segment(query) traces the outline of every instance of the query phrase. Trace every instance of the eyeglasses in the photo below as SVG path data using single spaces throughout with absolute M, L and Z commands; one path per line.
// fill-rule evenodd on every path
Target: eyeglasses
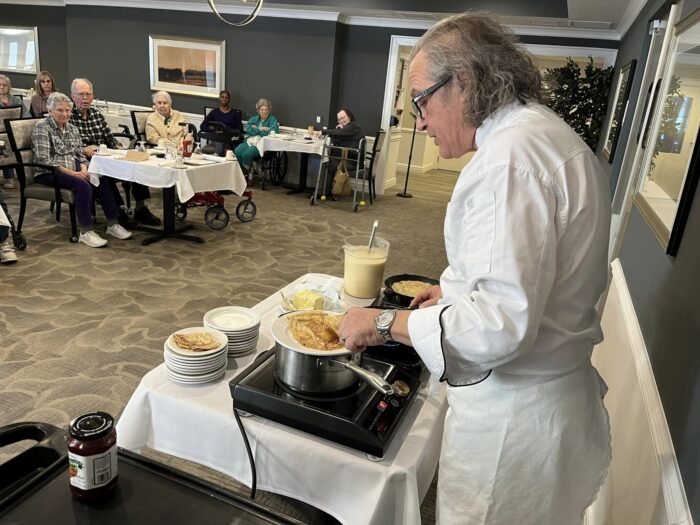
M 75 93 L 75 96 L 79 98 L 89 98 L 93 97 L 93 93 Z
M 427 98 L 433 94 L 450 81 L 451 77 L 442 80 L 431 86 L 416 96 L 412 98 L 411 102 L 414 110 L 418 118 L 423 119 L 422 110 L 422 106 L 424 106 Z

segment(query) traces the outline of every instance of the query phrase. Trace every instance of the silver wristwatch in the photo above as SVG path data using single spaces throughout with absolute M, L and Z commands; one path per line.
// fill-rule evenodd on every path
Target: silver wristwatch
M 380 335 L 385 343 L 392 340 L 390 331 L 393 324 L 395 320 L 396 314 L 396 310 L 391 309 L 387 309 L 382 311 L 379 315 L 375 317 L 375 325 Z

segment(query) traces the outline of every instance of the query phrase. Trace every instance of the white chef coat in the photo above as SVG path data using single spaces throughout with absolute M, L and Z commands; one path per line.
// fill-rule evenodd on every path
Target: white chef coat
M 498 524 L 557 524 L 580 523 L 581 515 L 602 482 L 609 460 L 609 432 L 607 414 L 602 404 L 603 384 L 590 364 L 590 351 L 603 338 L 595 306 L 607 283 L 607 255 L 610 209 L 608 185 L 598 160 L 590 149 L 559 117 L 540 104 L 516 102 L 492 114 L 476 132 L 476 153 L 460 175 L 447 210 L 444 232 L 449 267 L 441 275 L 442 298 L 438 306 L 412 311 L 407 324 L 411 341 L 430 371 L 448 382 L 448 409 L 440 468 L 438 496 L 439 523 Z

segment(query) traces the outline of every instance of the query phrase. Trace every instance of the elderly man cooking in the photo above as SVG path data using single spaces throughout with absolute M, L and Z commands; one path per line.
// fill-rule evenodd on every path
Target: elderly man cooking
M 77 127 L 84 147 L 84 153 L 88 160 L 92 157 L 100 144 L 104 144 L 113 149 L 117 149 L 121 146 L 114 137 L 102 113 L 92 106 L 94 98 L 93 84 L 86 78 L 75 78 L 71 84 L 71 97 L 74 103 L 70 122 Z M 135 200 L 135 206 L 134 219 L 144 224 L 157 226 L 161 224 L 161 220 L 152 214 L 148 208 L 145 201 L 150 198 L 150 191 L 147 187 L 132 181 L 131 186 L 131 192 Z M 120 224 L 125 227 L 134 226 L 122 207 L 124 202 L 117 188 L 114 179 L 103 177 L 103 183 L 112 185 L 112 191 L 120 208 Z
M 537 102 L 541 90 L 538 72 L 510 34 L 486 13 L 469 13 L 445 18 L 422 37 L 413 50 L 409 78 L 418 127 L 434 139 L 443 158 L 455 158 L 471 151 L 477 152 L 460 174 L 447 210 L 444 231 L 448 264 L 438 285 L 417 296 L 411 305 L 421 307 L 412 311 L 350 310 L 338 330 L 347 348 L 356 351 L 391 339 L 414 346 L 430 371 L 447 383 L 448 404 L 439 469 L 438 524 L 578 524 L 604 479 L 610 459 L 609 421 L 602 400 L 605 387 L 590 361 L 591 349 L 602 337 L 595 305 L 606 286 L 610 204 L 606 180 L 594 153 L 560 118 Z

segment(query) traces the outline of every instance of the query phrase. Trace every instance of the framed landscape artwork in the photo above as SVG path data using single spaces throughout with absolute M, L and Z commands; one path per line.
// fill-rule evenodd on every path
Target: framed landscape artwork
M 611 117 L 608 125 L 603 152 L 604 156 L 612 163 L 618 141 L 620 129 L 623 123 L 636 63 L 635 59 L 623 66 L 619 75 L 612 107 Z
M 150 86 L 152 90 L 164 90 L 169 92 L 216 98 L 220 91 L 224 89 L 225 67 L 225 41 L 213 41 L 189 39 L 185 39 L 178 37 L 156 36 L 150 35 L 149 40 L 150 72 Z

